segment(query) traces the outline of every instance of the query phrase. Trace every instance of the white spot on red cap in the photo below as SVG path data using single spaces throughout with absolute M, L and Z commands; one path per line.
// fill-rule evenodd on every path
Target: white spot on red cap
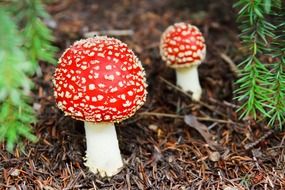
M 94 73 L 94 79 L 95 79 L 99 78 L 99 73 Z
M 71 112 L 75 111 L 74 110 L 74 107 L 70 107 L 67 109 Z
M 112 70 L 112 65 L 108 65 L 104 68 L 106 68 L 106 70 Z
M 95 85 L 96 84 L 89 84 L 89 90 L 94 90 L 96 88 Z
M 65 94 L 65 98 L 71 98 L 72 96 L 72 94 L 68 91 L 66 91 Z
M 131 103 L 128 99 L 123 105 L 123 107 L 127 107 L 131 106 L 132 102 Z
M 62 98 L 63 96 L 64 98 L 64 92 L 63 91 L 59 91 L 58 94 L 58 96 Z
M 75 95 L 74 94 L 73 100 L 78 100 L 79 98 L 79 96 Z
M 97 56 L 104 58 L 106 56 L 102 53 L 98 53 Z
M 86 70 L 87 68 L 87 66 L 86 65 L 82 65 L 81 68 L 82 70 Z
M 102 95 L 97 95 L 97 99 L 100 101 L 103 100 L 104 96 Z
M 113 76 L 115 75 L 106 75 L 108 74 L 104 75 L 104 77 L 106 80 L 110 80 L 113 81 L 115 77 Z
M 111 91 L 112 93 L 118 91 L 118 88 L 116 87 L 114 87 L 110 89 L 110 93 Z
M 121 97 L 123 100 L 126 100 L 126 95 L 124 94 L 122 94 Z
M 112 103 L 114 103 L 118 100 L 115 98 L 111 98 L 110 101 Z
M 98 86 L 100 88 L 104 88 L 106 85 L 102 83 L 99 83 Z
M 124 85 L 124 84 L 121 80 L 118 84 L 119 87 L 123 87 Z
M 96 100 L 98 99 L 94 96 L 90 99 L 94 102 L 98 101 Z

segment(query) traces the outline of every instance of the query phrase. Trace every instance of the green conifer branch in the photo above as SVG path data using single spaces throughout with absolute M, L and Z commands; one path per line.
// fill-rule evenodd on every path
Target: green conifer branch
M 22 33 L 24 41 L 24 46 L 35 71 L 39 68 L 38 65 L 38 61 L 43 61 L 48 62 L 54 64 L 56 63 L 54 56 L 57 50 L 51 43 L 54 39 L 52 35 L 51 30 L 45 26 L 42 19 L 49 19 L 49 16 L 44 9 L 41 0 L 22 0 L 21 2 L 15 1 L 11 4 L 13 12 L 19 12 L 22 14 L 15 14 L 17 23 L 23 31 Z
M 18 32 L 16 27 L 7 11 L 0 7 L 0 23 L 3 25 L 0 28 L 0 141 L 6 140 L 7 150 L 12 151 L 16 142 L 18 141 L 20 137 L 28 138 L 30 140 L 35 141 L 36 137 L 31 132 L 30 123 L 35 122 L 35 114 L 31 106 L 26 102 L 29 102 L 27 95 L 29 95 L 32 83 L 26 74 L 32 70 L 31 65 L 26 58 L 24 51 L 20 48 L 22 45 L 22 39 Z
M 275 19 L 277 27 L 276 32 L 276 36 L 273 40 L 271 51 L 272 53 L 272 57 L 274 58 L 275 62 L 271 65 L 272 69 L 269 77 L 271 84 L 270 88 L 272 89 L 271 100 L 271 108 L 269 112 L 270 115 L 269 120 L 269 125 L 272 126 L 278 125 L 281 130 L 285 122 L 285 32 L 284 34 L 285 28 L 285 7 L 279 6 L 281 7 L 275 7 L 274 11 Z
M 257 117 L 258 113 L 262 113 L 262 118 L 269 118 L 269 125 L 273 127 L 277 125 L 281 128 L 285 121 L 285 78 L 284 74 L 285 58 L 285 37 L 284 33 L 285 29 L 285 18 L 282 6 L 284 11 L 284 3 L 280 0 L 239 0 L 234 6 L 239 9 L 238 18 L 238 22 L 240 25 L 241 33 L 240 37 L 242 40 L 244 47 L 249 51 L 248 56 L 243 62 L 239 64 L 240 72 L 240 77 L 237 81 L 238 88 L 236 91 L 237 99 L 242 102 L 241 107 L 237 110 L 241 112 L 241 118 L 249 116 Z M 269 58 L 273 59 L 274 63 L 269 63 Z
M 12 0 L 8 1 L 0 2 L 0 21 L 1 25 L 0 30 L 0 142 L 5 141 L 6 143 L 7 150 L 12 151 L 16 143 L 20 142 L 22 138 L 26 138 L 32 141 L 36 141 L 36 137 L 32 134 L 31 126 L 36 120 L 35 113 L 31 105 L 30 95 L 33 84 L 29 77 L 39 70 L 38 60 L 44 61 L 52 63 L 55 63 L 54 57 L 56 49 L 51 43 L 53 39 L 51 32 L 43 23 L 41 19 L 48 18 L 48 14 L 44 10 L 40 0 L 24 0 L 22 1 Z
M 262 2 L 259 0 L 241 0 L 234 5 L 240 10 L 239 12 L 238 21 L 240 24 L 241 33 L 240 38 L 241 38 L 245 48 L 248 50 L 248 58 L 243 61 L 239 66 L 240 70 L 240 77 L 236 82 L 239 87 L 235 92 L 237 95 L 237 99 L 243 103 L 239 109 L 237 110 L 241 112 L 241 118 L 251 115 L 256 119 L 258 112 L 268 115 L 266 110 L 267 106 L 268 94 L 270 93 L 270 89 L 267 88 L 268 82 L 264 76 L 269 72 L 265 66 L 260 59 L 260 55 L 264 53 L 268 44 L 268 38 L 274 36 L 273 32 L 275 27 L 269 23 L 264 19 L 264 8 Z

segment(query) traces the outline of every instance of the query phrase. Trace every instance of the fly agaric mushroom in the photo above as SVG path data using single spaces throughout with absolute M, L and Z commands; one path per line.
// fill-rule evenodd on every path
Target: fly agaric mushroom
M 193 100 L 200 100 L 201 95 L 202 91 L 199 80 L 197 66 L 204 60 L 206 53 L 206 48 L 205 41 L 201 33 L 198 28 L 192 25 L 185 23 L 176 23 L 166 29 L 162 35 L 160 43 L 160 53 L 163 59 L 169 67 L 175 68 L 176 72 L 177 81 L 177 85 L 181 86 L 183 90 L 192 92 L 192 96 Z
M 146 84 L 145 73 L 141 63 L 132 51 L 128 48 L 126 44 L 116 39 L 101 36 L 82 40 L 76 42 L 64 52 L 60 59 L 54 75 L 54 93 L 58 107 L 66 114 L 75 119 L 84 121 L 87 148 L 86 153 L 85 164 L 93 173 L 99 173 L 102 177 L 114 175 L 120 171 L 123 166 L 122 158 L 121 158 L 114 122 L 119 122 L 130 117 L 144 104 L 146 97 Z

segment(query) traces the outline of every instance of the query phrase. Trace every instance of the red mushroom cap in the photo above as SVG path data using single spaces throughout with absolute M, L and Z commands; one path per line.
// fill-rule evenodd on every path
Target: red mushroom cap
M 132 51 L 128 48 L 126 44 L 114 38 L 102 37 L 96 37 L 78 41 L 65 51 L 59 60 L 59 63 L 55 71 L 53 83 L 54 83 L 54 93 L 58 107 L 68 115 L 76 119 L 93 122 L 119 122 L 133 115 L 143 104 L 146 98 L 146 84 L 145 73 L 141 63 Z
M 176 23 L 176 24 L 169 26 L 162 35 L 160 43 L 160 53 L 164 61 L 171 67 L 177 68 L 178 67 L 186 67 L 200 64 L 204 60 L 206 53 L 206 48 L 205 41 L 201 33 L 197 27 L 190 24 L 184 23 Z

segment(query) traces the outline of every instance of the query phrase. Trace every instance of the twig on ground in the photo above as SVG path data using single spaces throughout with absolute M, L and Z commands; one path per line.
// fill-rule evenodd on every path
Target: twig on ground
M 134 31 L 130 29 L 125 29 L 127 30 L 109 30 L 95 31 L 84 33 L 84 37 L 87 38 L 93 37 L 99 35 L 115 36 L 132 36 L 134 33 Z
M 230 69 L 233 73 L 235 77 L 237 77 L 239 73 L 238 67 L 237 66 L 229 56 L 224 53 L 219 53 L 220 57 L 227 63 L 228 63 Z
M 68 8 L 73 2 L 73 0 L 62 0 L 58 1 L 54 1 L 54 3 L 48 4 L 46 6 L 46 10 L 47 8 L 48 12 L 52 13 L 56 13 L 61 12 Z
M 185 117 L 181 115 L 167 113 L 151 112 L 140 112 L 142 113 L 138 113 L 138 115 L 147 116 L 151 116 L 164 117 L 175 118 L 182 119 Z M 203 121 L 207 121 L 220 123 L 231 124 L 237 124 L 235 125 L 243 126 L 242 124 L 234 122 L 230 120 L 226 120 L 218 119 L 207 117 L 197 117 L 195 116 L 198 120 Z
M 168 81 L 162 77 L 159 78 L 165 83 L 171 87 L 184 94 L 192 100 L 192 101 L 197 103 L 216 113 L 224 117 L 228 117 L 225 114 L 217 110 L 211 106 L 201 101 L 197 101 L 193 100 L 191 95 L 188 93 L 182 90 L 182 89 Z
M 251 143 L 246 144 L 244 147 L 247 151 L 248 150 L 252 148 L 258 144 L 262 141 L 266 139 L 268 137 L 275 132 L 272 128 L 271 130 L 270 130 L 267 132 L 265 134 L 255 141 Z
M 165 113 L 153 112 L 140 112 L 142 113 L 138 113 L 138 115 L 147 116 L 155 116 L 162 117 L 177 118 L 182 119 L 185 117 L 180 115 L 174 114 Z
M 210 97 L 209 100 L 210 101 L 213 103 L 223 106 L 224 106 L 236 109 L 236 108 L 240 107 L 234 104 L 229 102 L 228 102 L 224 100 L 223 102 L 218 101 L 220 100 L 215 99 L 212 97 Z

